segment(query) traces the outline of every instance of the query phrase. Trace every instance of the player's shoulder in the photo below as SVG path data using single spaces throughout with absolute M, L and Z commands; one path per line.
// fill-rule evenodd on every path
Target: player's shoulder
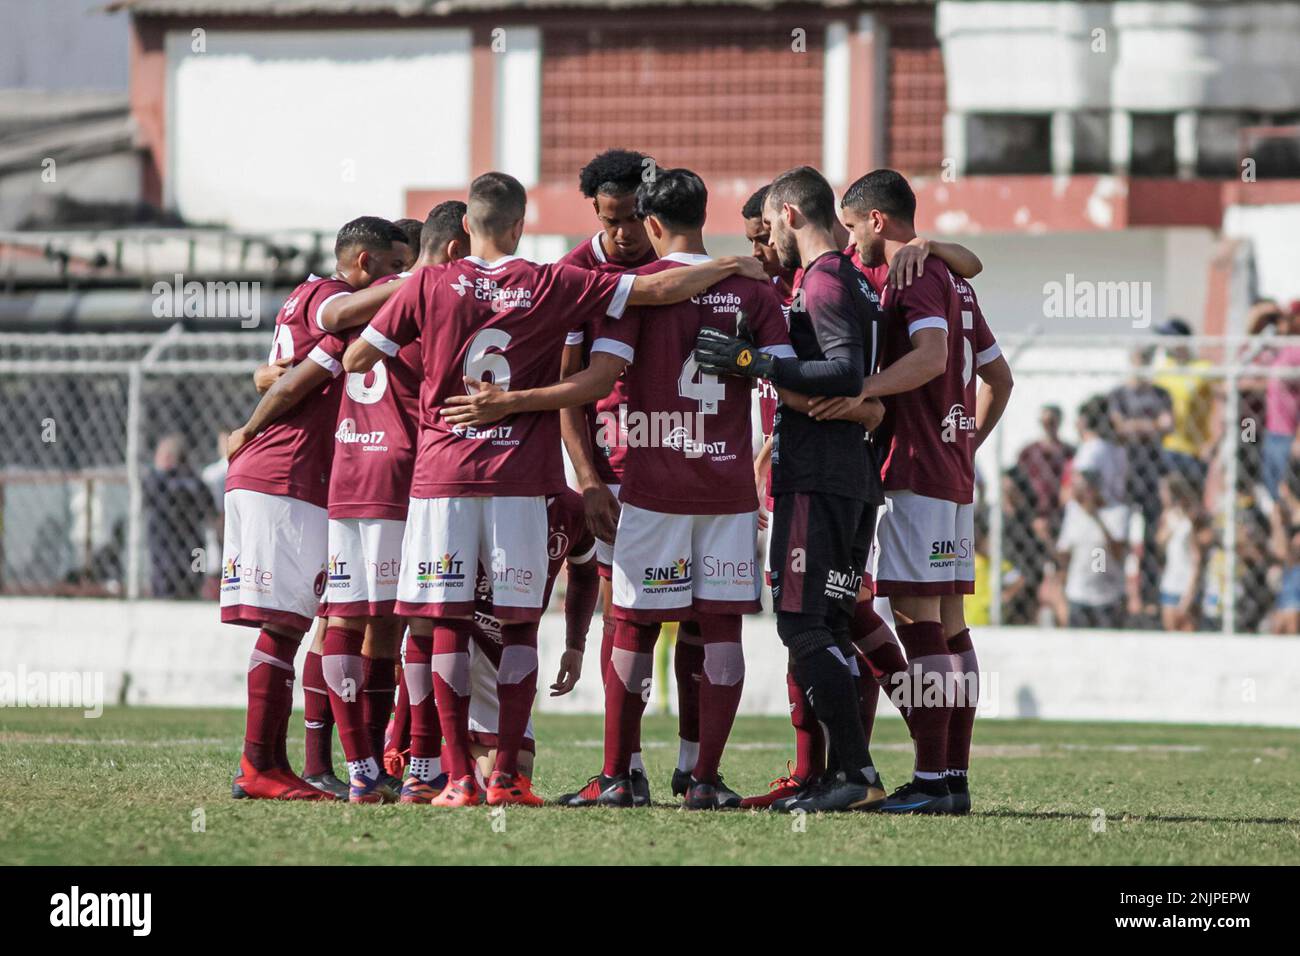
M 566 253 L 558 260 L 558 264 L 568 265 L 586 269 L 594 269 L 606 261 L 601 244 L 601 232 L 580 243 Z

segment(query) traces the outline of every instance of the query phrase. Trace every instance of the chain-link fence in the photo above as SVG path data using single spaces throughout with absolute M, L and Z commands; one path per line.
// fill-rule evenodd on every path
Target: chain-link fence
M 1012 407 L 979 459 L 981 485 L 976 524 L 977 593 L 971 601 L 972 622 L 1249 633 L 1300 633 L 1300 444 L 1296 422 L 1300 400 L 1300 338 L 1154 336 L 1145 338 L 1009 337 L 1002 342 L 1017 377 Z
M 220 556 L 225 431 L 245 420 L 256 400 L 250 375 L 268 353 L 265 333 L 183 333 L 177 328 L 163 335 L 0 335 L 0 398 L 5 412 L 0 422 L 0 593 L 183 598 L 215 597 Z
M 980 455 L 975 550 L 978 587 L 967 612 L 973 623 L 1300 633 L 1300 466 L 1296 424 L 1300 398 L 1300 339 L 1002 337 L 1018 383 L 1005 419 Z M 0 593 L 215 598 L 220 554 L 224 431 L 245 420 L 256 399 L 250 374 L 268 353 L 266 333 L 182 333 L 178 328 L 164 335 L 0 335 Z

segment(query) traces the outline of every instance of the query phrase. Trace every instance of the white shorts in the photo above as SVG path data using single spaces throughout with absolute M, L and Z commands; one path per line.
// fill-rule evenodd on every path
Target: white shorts
M 610 577 L 612 572 L 614 545 L 597 538 L 596 543 L 596 558 L 600 575 L 604 577 Z M 616 499 L 620 496 L 621 484 L 611 484 L 607 486 Z
M 882 596 L 925 596 L 974 593 L 974 504 L 962 504 L 905 491 L 886 492 L 886 504 L 880 508 L 874 544 L 867 566 L 875 580 L 875 592 Z
M 721 614 L 756 613 L 760 608 L 760 582 L 757 549 L 757 511 L 738 514 L 693 516 L 654 512 L 623 503 L 613 556 L 613 604 L 620 619 L 647 622 L 682 620 L 682 609 Z
M 469 709 L 469 728 L 473 742 L 489 747 L 496 747 L 496 737 L 499 732 L 498 668 L 492 657 L 481 648 L 476 640 L 470 640 L 470 663 L 471 693 Z M 535 740 L 531 716 L 525 729 L 525 739 L 531 741 Z
M 330 518 L 328 522 L 328 557 L 326 590 L 320 606 L 319 615 L 351 618 L 393 614 L 395 608 L 405 522 L 400 520 L 364 518 Z
M 299 631 L 309 630 L 325 587 L 327 548 L 327 509 L 298 499 L 236 488 L 224 494 L 224 539 L 220 594 L 221 621 L 260 628 L 265 623 L 280 625 Z
M 541 618 L 547 577 L 549 528 L 545 497 L 467 497 L 410 499 L 398 586 L 396 613 L 405 616 L 473 618 L 476 606 L 475 597 L 477 571 L 481 565 L 491 587 L 494 615 L 505 621 L 533 621 Z

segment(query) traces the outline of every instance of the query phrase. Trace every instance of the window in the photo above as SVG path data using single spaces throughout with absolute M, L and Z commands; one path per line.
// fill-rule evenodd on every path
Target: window
M 1025 114 L 974 114 L 967 117 L 967 150 L 966 171 L 975 174 L 1030 174 L 1051 172 L 1051 115 Z

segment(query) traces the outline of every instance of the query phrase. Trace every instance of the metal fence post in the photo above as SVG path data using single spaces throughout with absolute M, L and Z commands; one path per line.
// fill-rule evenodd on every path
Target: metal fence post
M 126 587 L 126 598 L 133 600 L 140 598 L 141 550 L 143 538 L 143 502 L 141 474 L 142 365 L 137 361 L 130 364 L 128 372 L 128 402 L 127 407 L 126 466 L 128 489 Z
M 1225 399 L 1225 425 L 1223 444 L 1226 506 L 1224 529 L 1225 581 L 1221 597 L 1223 601 L 1222 629 L 1224 634 L 1231 635 L 1236 633 L 1236 582 L 1237 560 L 1236 534 L 1238 501 L 1239 443 L 1241 437 L 1238 356 L 1233 354 L 1228 363 Z

